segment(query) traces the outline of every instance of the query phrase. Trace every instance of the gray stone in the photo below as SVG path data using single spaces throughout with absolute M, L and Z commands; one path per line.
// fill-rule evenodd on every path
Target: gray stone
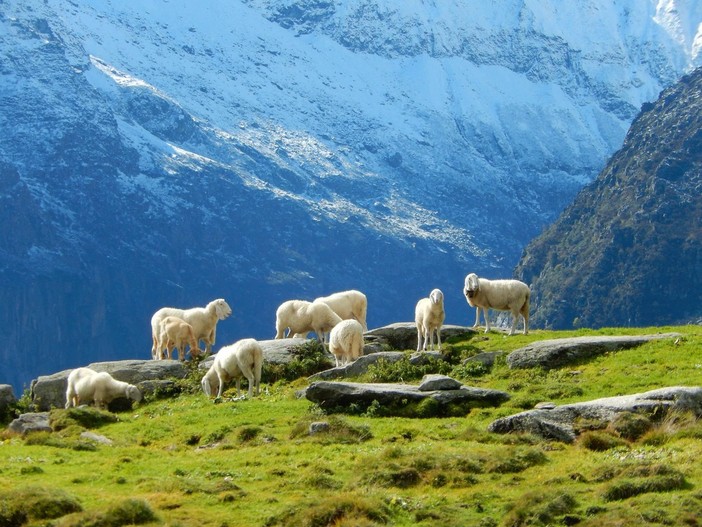
M 649 416 L 655 414 L 658 420 L 671 410 L 688 411 L 702 417 L 702 387 L 669 387 L 638 394 L 605 398 L 584 402 L 559 406 L 548 409 L 536 409 L 499 419 L 489 425 L 489 431 L 497 433 L 524 432 L 533 434 L 546 439 L 552 439 L 568 443 L 574 441 L 577 436 L 577 431 L 574 426 L 577 421 L 586 420 L 590 429 L 606 428 L 615 417 L 624 412 L 640 413 Z
M 187 375 L 186 365 L 176 360 L 125 360 L 108 362 L 92 363 L 86 366 L 98 372 L 106 371 L 111 374 L 115 379 L 137 385 L 141 382 L 158 379 L 183 378 Z M 55 407 L 63 408 L 65 404 L 65 394 L 67 386 L 67 379 L 72 369 L 68 369 L 48 376 L 41 376 L 31 383 L 31 394 L 32 402 L 38 410 L 45 411 Z
M 113 441 L 106 437 L 102 435 L 89 431 L 85 431 L 80 434 L 80 438 L 89 440 L 98 443 L 110 446 L 113 444 Z
M 450 390 L 457 390 L 462 387 L 462 383 L 445 375 L 435 374 L 426 374 L 423 378 L 418 388 L 421 391 Z
M 329 423 L 324 421 L 314 422 L 309 425 L 308 431 L 309 435 L 313 435 L 318 433 L 322 433 L 328 431 L 330 427 Z
M 0 384 L 0 416 L 5 415 L 8 410 L 14 405 L 15 405 L 17 401 L 14 395 L 13 389 L 11 385 L 4 384 Z
M 460 389 L 448 390 L 420 391 L 418 386 L 404 384 L 336 382 L 318 381 L 311 384 L 306 390 L 305 395 L 307 399 L 317 404 L 322 408 L 336 411 L 352 405 L 357 408 L 365 409 L 375 402 L 391 411 L 393 407 L 397 408 L 410 403 L 417 403 L 430 398 L 438 403 L 437 413 L 440 414 L 452 405 L 465 405 L 477 407 L 497 406 L 509 399 L 509 394 L 500 391 L 462 386 Z
M 360 376 L 365 373 L 370 365 L 377 363 L 381 359 L 391 363 L 401 360 L 406 354 L 402 352 L 380 352 L 362 356 L 353 362 L 347 365 L 333 368 L 312 375 L 307 379 L 312 380 L 326 380 Z
M 590 336 L 539 341 L 514 351 L 508 355 L 507 362 L 510 368 L 531 368 L 535 367 L 556 368 L 575 363 L 609 352 L 640 346 L 652 340 L 680 337 L 680 333 L 666 333 L 664 334 L 628 336 Z
M 49 420 L 49 412 L 41 412 L 39 413 L 28 413 L 22 414 L 11 422 L 8 428 L 11 431 L 18 434 L 25 435 L 28 433 L 41 431 L 50 432 L 52 431 Z
M 373 345 L 382 347 L 389 350 L 416 350 L 417 346 L 417 330 L 414 322 L 400 322 L 377 328 L 368 331 L 364 334 L 364 338 Z M 452 337 L 469 336 L 477 332 L 473 329 L 465 326 L 445 325 L 441 329 L 441 334 L 442 342 Z

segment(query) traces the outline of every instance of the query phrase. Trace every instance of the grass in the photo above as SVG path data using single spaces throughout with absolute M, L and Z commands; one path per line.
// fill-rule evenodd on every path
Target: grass
M 673 415 L 652 424 L 630 416 L 606 430 L 588 431 L 573 445 L 543 441 L 530 435 L 499 435 L 486 432 L 488 423 L 546 400 L 561 404 L 640 392 L 667 386 L 702 384 L 702 329 L 691 326 L 674 328 L 606 329 L 601 331 L 543 332 L 507 337 L 498 332 L 448 344 L 450 356 L 456 358 L 450 373 L 469 385 L 509 391 L 513 398 L 499 407 L 474 409 L 464 415 L 444 418 L 379 417 L 379 411 L 357 415 L 326 415 L 295 393 L 307 382 L 286 380 L 290 372 L 276 372 L 276 379 L 258 399 L 214 403 L 197 392 L 143 403 L 113 419 L 98 412 L 53 410 L 51 417 L 60 432 L 19 437 L 6 433 L 0 435 L 0 489 L 11 489 L 0 494 L 0 526 L 106 526 L 129 525 L 229 527 L 240 526 L 441 526 L 472 525 L 486 527 L 533 525 L 702 525 L 702 423 L 692 414 Z M 669 331 L 684 333 L 680 341 L 655 341 L 635 349 L 610 353 L 581 364 L 554 370 L 509 370 L 503 358 L 484 370 L 460 367 L 460 359 L 485 351 L 510 351 L 535 340 L 589 334 L 655 333 Z M 110 439 L 113 445 L 95 444 L 79 436 L 87 428 Z M 422 375 L 401 365 L 403 375 Z M 377 370 L 377 375 L 394 375 L 398 372 Z M 324 421 L 328 426 L 310 427 Z

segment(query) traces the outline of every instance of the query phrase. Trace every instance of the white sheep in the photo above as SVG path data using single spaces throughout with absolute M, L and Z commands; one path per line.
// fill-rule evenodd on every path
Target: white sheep
M 202 390 L 209 398 L 217 389 L 217 397 L 221 397 L 226 383 L 232 380 L 236 380 L 237 398 L 239 395 L 241 378 L 245 377 L 248 381 L 248 395 L 250 399 L 255 391 L 256 396 L 260 391 L 260 383 L 263 360 L 263 351 L 259 343 L 254 339 L 242 339 L 231 345 L 221 348 L 215 356 L 214 362 L 201 381 Z
M 434 333 L 436 333 L 438 345 L 438 349 L 441 350 L 441 328 L 445 319 L 444 300 L 444 295 L 440 289 L 433 289 L 428 298 L 423 298 L 418 301 L 415 308 L 415 321 L 417 329 L 417 351 L 427 350 L 427 343 L 429 343 L 429 349 L 434 349 Z
M 524 327 L 523 334 L 528 334 L 530 289 L 528 285 L 518 280 L 490 280 L 478 277 L 474 272 L 465 277 L 464 294 L 468 303 L 471 307 L 482 308 L 486 326 L 486 333 L 490 331 L 489 308 L 504 311 L 511 311 L 513 318 L 511 329 L 509 335 L 514 335 L 519 315 L 524 319 Z M 479 312 L 477 312 L 476 325 L 479 325 Z
M 363 327 L 359 321 L 352 319 L 347 320 L 343 320 L 334 326 L 331 331 L 329 345 L 329 350 L 334 356 L 337 367 L 348 364 L 360 357 L 363 353 Z
M 355 290 L 347 290 L 349 291 L 337 292 L 325 297 L 316 298 L 313 302 L 322 302 L 326 304 L 343 320 L 353 319 L 357 321 L 362 325 L 363 331 L 367 331 L 367 325 L 366 321 L 367 313 L 367 298 L 362 292 Z
M 114 379 L 108 372 L 95 372 L 86 368 L 78 368 L 79 371 L 72 380 L 71 376 L 76 370 L 69 375 L 66 407 L 93 402 L 97 408 L 106 408 L 111 401 L 123 397 L 138 402 L 142 400 L 142 394 L 136 386 Z
M 276 312 L 276 339 L 281 339 L 286 337 L 286 329 L 290 329 L 287 336 L 291 337 L 297 334 L 305 334 L 311 331 L 315 332 L 319 341 L 324 345 L 325 341 L 324 335 L 340 322 L 341 318 L 327 305 L 321 302 L 311 302 L 300 300 L 289 300 L 280 305 Z
M 230 307 L 224 299 L 217 299 L 208 303 L 206 307 L 197 307 L 186 309 L 164 307 L 155 312 L 151 319 L 152 337 L 152 356 L 156 359 L 159 333 L 159 326 L 162 319 L 168 316 L 175 316 L 183 320 L 192 326 L 196 341 L 204 340 L 206 345 L 205 354 L 211 353 L 211 349 L 215 342 L 217 322 L 226 318 L 231 315 L 232 311 Z
M 159 334 L 157 346 L 157 351 L 155 359 L 162 359 L 162 351 L 165 347 L 166 357 L 170 359 L 172 350 L 178 349 L 178 357 L 180 361 L 185 361 L 185 346 L 189 344 L 191 357 L 195 358 L 199 356 L 201 351 L 195 338 L 192 326 L 180 318 L 172 316 L 168 316 L 163 318 L 159 326 Z

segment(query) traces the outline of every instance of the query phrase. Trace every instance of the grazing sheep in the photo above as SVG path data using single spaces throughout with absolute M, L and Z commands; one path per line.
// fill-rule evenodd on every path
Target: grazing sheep
M 96 374 L 97 372 L 89 368 L 81 367 L 71 371 L 68 377 L 67 382 L 66 399 L 65 408 L 74 407 L 78 405 L 78 399 L 76 391 L 76 385 L 78 381 L 89 376 Z
M 363 352 L 363 327 L 359 321 L 351 319 L 349 320 L 343 320 L 333 327 L 330 334 L 329 349 L 335 358 L 336 366 L 345 365 L 355 360 L 361 356 Z
M 192 326 L 180 318 L 172 316 L 167 316 L 161 322 L 159 328 L 159 334 L 157 346 L 157 355 L 154 359 L 162 359 L 162 351 L 165 347 L 166 357 L 170 359 L 172 350 L 178 349 L 178 357 L 180 361 L 185 361 L 185 346 L 189 344 L 191 357 L 194 358 L 199 356 L 201 352 L 198 346 L 198 342 L 195 338 Z
M 438 345 L 438 350 L 441 350 L 441 328 L 445 319 L 444 302 L 444 297 L 441 289 L 433 289 L 428 298 L 421 298 L 416 305 L 415 312 L 415 321 L 417 329 L 417 339 L 418 337 L 417 351 L 427 350 L 427 342 L 429 342 L 429 349 L 434 349 L 434 333 L 436 333 Z
M 180 318 L 192 326 L 196 341 L 204 340 L 206 345 L 205 355 L 211 353 L 211 349 L 215 342 L 217 322 L 226 318 L 231 315 L 232 311 L 230 307 L 224 299 L 217 299 L 208 303 L 206 307 L 196 307 L 188 309 L 182 309 L 166 307 L 160 309 L 153 315 L 151 320 L 152 336 L 152 357 L 156 357 L 159 333 L 159 325 L 162 319 L 168 316 L 175 316 Z
M 254 389 L 257 396 L 260 391 L 260 382 L 263 359 L 263 351 L 259 343 L 254 339 L 243 339 L 231 345 L 220 348 L 211 367 L 202 379 L 201 384 L 204 393 L 209 397 L 213 394 L 217 386 L 217 397 L 221 397 L 226 383 L 233 379 L 236 379 L 237 398 L 239 395 L 241 378 L 245 377 L 248 381 L 248 398 L 253 397 Z
M 528 285 L 518 280 L 491 280 L 480 278 L 472 272 L 465 277 L 464 294 L 468 303 L 472 307 L 482 308 L 486 324 L 486 332 L 490 331 L 489 309 L 495 309 L 503 311 L 511 311 L 513 318 L 511 329 L 509 335 L 514 335 L 519 315 L 523 316 L 524 324 L 524 335 L 528 334 L 529 308 L 530 290 Z
M 367 298 L 362 292 L 355 290 L 347 290 L 349 291 L 337 292 L 325 297 L 316 298 L 313 302 L 322 302 L 326 304 L 343 320 L 353 319 L 358 321 L 362 325 L 363 331 L 367 331 L 367 325 L 366 321 L 367 311 Z
M 67 391 L 67 398 L 71 390 L 71 405 L 86 404 L 93 402 L 97 408 L 106 408 L 109 403 L 118 398 L 123 397 L 135 401 L 141 401 L 142 395 L 136 386 L 114 379 L 108 372 L 80 372 L 77 376 L 78 380 L 72 384 L 69 376 L 69 388 Z M 89 370 L 86 368 L 80 368 L 80 370 Z
M 341 318 L 327 305 L 321 302 L 311 302 L 300 300 L 289 300 L 280 305 L 276 312 L 276 339 L 285 338 L 285 330 L 289 329 L 287 336 L 291 337 L 296 334 L 305 334 L 311 331 L 315 332 L 319 341 L 325 346 L 324 335 L 340 322 Z

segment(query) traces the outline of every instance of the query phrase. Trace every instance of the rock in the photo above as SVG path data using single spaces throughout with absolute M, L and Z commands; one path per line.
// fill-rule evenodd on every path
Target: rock
M 17 401 L 14 395 L 14 393 L 11 385 L 4 384 L 0 384 L 0 418 L 4 419 L 4 418 L 13 405 L 15 405 Z
M 326 380 L 350 377 L 356 377 L 365 373 L 370 365 L 377 363 L 381 359 L 392 363 L 401 360 L 406 354 L 402 352 L 379 352 L 362 356 L 353 362 L 345 366 L 337 367 L 331 369 L 316 373 L 308 377 L 309 380 Z
M 658 420 L 669 411 L 690 411 L 702 417 L 702 387 L 670 387 L 633 395 L 604 398 L 591 401 L 560 406 L 548 409 L 536 409 L 499 419 L 489 425 L 489 431 L 497 433 L 524 432 L 533 434 L 546 439 L 552 439 L 568 443 L 574 441 L 578 434 L 575 424 L 580 421 L 586 421 L 589 429 L 605 429 L 621 414 L 626 412 L 642 414 L 648 416 L 655 415 Z
M 390 350 L 416 350 L 417 346 L 417 330 L 414 322 L 400 322 L 367 331 L 363 336 L 371 345 L 383 347 Z M 462 326 L 448 325 L 444 325 L 441 329 L 441 334 L 442 342 L 452 337 L 461 336 L 467 336 L 476 332 L 474 329 Z
M 11 431 L 18 434 L 25 435 L 28 433 L 42 431 L 51 432 L 52 428 L 50 425 L 49 412 L 42 412 L 38 413 L 28 413 L 22 414 L 11 422 L 8 428 Z
M 500 351 L 494 352 L 483 352 L 473 356 L 465 359 L 462 364 L 465 364 L 471 362 L 480 362 L 488 368 L 492 368 L 497 358 L 501 356 L 506 354 L 506 352 Z
M 666 333 L 664 334 L 625 336 L 590 336 L 538 341 L 510 353 L 507 358 L 507 363 L 510 368 L 531 368 L 535 367 L 556 368 L 571 364 L 603 354 L 607 352 L 631 348 L 644 344 L 652 340 L 679 337 L 680 333 Z
M 409 403 L 419 403 L 427 399 L 432 399 L 436 404 L 436 415 L 444 415 L 452 406 L 457 405 L 467 409 L 475 407 L 497 406 L 509 399 L 509 394 L 500 391 L 462 386 L 460 389 L 446 390 L 420 391 L 418 386 L 403 384 L 375 383 L 359 383 L 318 381 L 311 384 L 307 389 L 305 395 L 307 399 L 317 404 L 323 409 L 334 411 L 350 407 L 361 409 L 366 409 L 372 404 L 380 404 L 389 416 L 396 412 L 406 416 L 408 411 L 403 411 Z
M 438 374 L 426 374 L 423 378 L 418 388 L 421 391 L 450 390 L 457 390 L 464 386 L 460 382 L 447 376 Z
M 80 434 L 80 438 L 89 440 L 98 443 L 110 446 L 113 444 L 113 441 L 106 437 L 102 435 L 89 431 L 85 431 Z
M 314 422 L 309 425 L 308 431 L 309 435 L 313 435 L 318 433 L 322 433 L 328 431 L 330 427 L 329 423 L 325 421 L 318 422 Z
M 86 366 L 98 372 L 105 371 L 111 374 L 115 379 L 137 385 L 144 381 L 159 379 L 184 378 L 187 373 L 186 365 L 176 360 L 125 360 L 108 362 L 92 363 Z M 67 379 L 72 369 L 68 369 L 48 376 L 41 376 L 31 383 L 31 400 L 39 411 L 46 411 L 53 407 L 63 408 L 65 404 L 65 394 L 67 386 Z

